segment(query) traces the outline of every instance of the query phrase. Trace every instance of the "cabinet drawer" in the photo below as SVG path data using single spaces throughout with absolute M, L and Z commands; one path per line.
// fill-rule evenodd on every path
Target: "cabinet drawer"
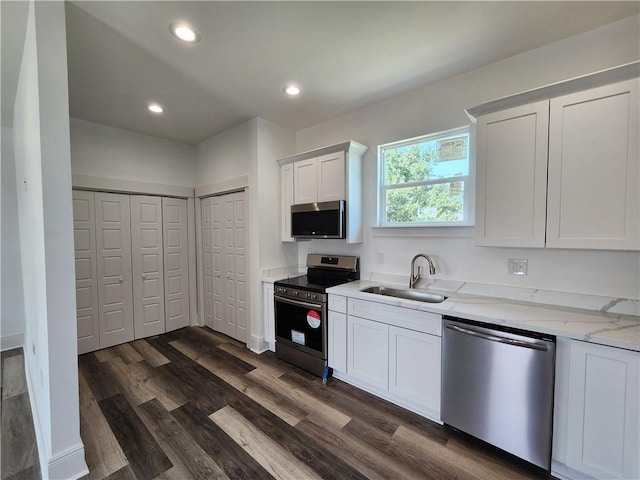
M 330 294 L 328 297 L 328 309 L 332 311 L 343 313 L 347 313 L 347 298 L 343 296 Z
M 348 314 L 388 324 L 417 331 L 434 335 L 441 336 L 442 322 L 442 316 L 438 314 L 410 309 L 381 303 L 349 298 L 348 303 Z

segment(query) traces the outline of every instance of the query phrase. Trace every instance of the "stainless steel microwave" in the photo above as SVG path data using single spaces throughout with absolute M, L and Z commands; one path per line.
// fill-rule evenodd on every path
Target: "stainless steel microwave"
M 346 203 L 344 200 L 336 201 L 291 205 L 291 221 L 292 237 L 297 238 L 311 238 L 342 239 L 346 238 Z

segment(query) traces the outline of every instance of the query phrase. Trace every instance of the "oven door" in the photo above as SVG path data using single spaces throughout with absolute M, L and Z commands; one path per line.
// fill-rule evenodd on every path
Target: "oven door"
M 327 326 L 326 322 L 327 310 L 326 303 L 314 303 L 289 299 L 274 295 L 275 311 L 276 341 L 305 352 L 322 359 L 327 359 Z

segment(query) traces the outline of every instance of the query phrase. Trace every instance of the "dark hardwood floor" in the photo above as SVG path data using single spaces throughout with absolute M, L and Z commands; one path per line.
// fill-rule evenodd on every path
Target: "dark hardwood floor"
M 2 389 L 0 409 L 1 425 L 1 456 L 0 471 L 2 480 L 33 480 L 40 479 L 39 463 L 32 414 L 27 389 L 24 366 L 24 357 L 22 348 L 1 352 L 0 384 Z
M 135 479 L 183 480 L 192 479 L 400 479 L 476 479 L 499 480 L 548 478 L 544 474 L 497 450 L 334 379 L 323 385 L 320 379 L 276 359 L 272 352 L 256 355 L 237 342 L 205 328 L 192 327 L 79 356 L 81 433 L 90 472 L 86 479 L 130 480 Z M 10 447 L 5 459 L 6 442 L 15 440 L 30 419 L 5 407 L 6 358 L 3 353 L 2 479 L 37 478 L 37 465 L 17 467 L 20 448 Z M 8 387 L 16 395 L 26 395 L 26 387 Z M 7 440 L 5 426 L 6 417 L 13 426 Z M 5 464 L 13 464 L 11 475 L 5 476 Z
M 323 386 L 320 379 L 276 359 L 272 352 L 256 355 L 237 342 L 205 328 L 192 327 L 81 356 L 79 360 L 80 371 L 81 431 L 90 470 L 89 479 L 210 479 L 219 478 L 242 479 L 353 479 L 376 478 L 401 479 L 480 479 L 495 480 L 545 478 L 541 473 L 496 450 L 334 379 Z

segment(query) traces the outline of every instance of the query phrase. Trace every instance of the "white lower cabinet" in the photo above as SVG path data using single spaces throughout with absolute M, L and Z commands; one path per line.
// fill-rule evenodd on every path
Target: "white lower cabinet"
M 274 283 L 263 281 L 263 313 L 265 321 L 265 341 L 267 344 L 269 350 L 275 352 L 275 319 L 274 296 Z
M 389 341 L 389 325 L 349 315 L 347 319 L 348 331 L 347 336 L 348 340 L 347 347 L 347 373 L 355 378 L 375 387 L 383 389 L 388 389 Z
M 403 399 L 408 403 L 422 409 L 427 409 L 435 415 L 440 411 L 441 377 L 440 369 L 441 361 L 441 338 L 433 335 L 397 327 L 389 326 L 389 392 Z
M 568 478 L 623 479 L 640 479 L 640 409 L 639 405 L 640 353 L 586 342 L 572 340 L 567 342 L 567 347 L 559 359 L 557 375 L 561 381 L 556 387 L 556 422 L 554 426 L 554 470 Z
M 347 372 L 347 318 L 345 313 L 338 312 L 329 310 L 328 315 L 328 362 L 330 367 L 339 372 Z
M 441 315 L 411 309 L 329 294 L 329 333 L 328 338 L 329 366 L 333 368 L 335 377 L 436 421 L 440 421 L 441 347 Z

